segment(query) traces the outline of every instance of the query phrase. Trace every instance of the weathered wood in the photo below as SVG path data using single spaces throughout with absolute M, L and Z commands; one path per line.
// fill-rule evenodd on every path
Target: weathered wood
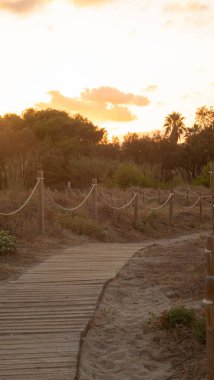
M 39 179 L 40 180 L 38 186 L 38 207 L 39 225 L 39 232 L 42 234 L 44 234 L 44 180 L 43 171 L 41 170 L 39 171 L 37 171 L 37 179 Z
M 205 304 L 206 326 L 206 342 L 207 364 L 207 380 L 214 380 L 214 362 L 213 358 L 214 350 L 214 235 L 209 237 L 208 236 L 207 245 L 207 266 L 206 289 L 206 301 L 211 302 L 210 304 Z
M 161 203 L 161 192 L 159 187 L 158 189 L 158 200 L 159 206 Z
M 141 248 L 142 244 L 106 244 L 99 243 L 76 247 L 72 247 L 57 255 L 49 258 L 44 262 L 30 269 L 18 279 L 5 284 L 0 285 L 0 380 L 70 380 L 74 378 L 80 335 L 94 312 L 95 305 L 104 283 L 109 277 L 113 277 L 134 253 Z
M 202 221 L 203 217 L 203 198 L 201 194 L 200 193 L 199 207 L 199 208 L 200 221 Z
M 139 197 L 138 193 L 136 193 L 134 201 L 134 224 L 137 224 L 139 215 Z
M 92 195 L 92 203 L 93 201 L 92 210 L 92 217 L 96 223 L 97 221 L 97 179 L 95 178 L 93 179 L 92 180 L 92 184 L 94 187 Z
M 210 166 L 210 178 L 211 192 L 212 202 L 211 200 L 212 214 L 212 232 L 214 235 L 214 162 L 212 162 Z
M 189 186 L 186 190 L 186 203 L 188 207 L 189 205 Z
M 171 197 L 169 201 L 169 220 L 171 223 L 173 216 L 174 200 L 174 192 L 172 188 L 170 193 L 171 195 Z

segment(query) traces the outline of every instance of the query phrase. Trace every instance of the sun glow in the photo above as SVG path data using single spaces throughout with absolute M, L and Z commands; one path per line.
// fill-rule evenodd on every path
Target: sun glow
M 210 53 L 214 25 L 212 21 L 214 16 L 213 5 L 208 2 L 206 7 L 199 1 L 176 2 L 176 1 L 155 0 L 151 2 L 136 0 L 117 0 L 98 2 L 88 1 L 57 0 L 37 2 L 37 8 L 34 1 L 22 2 L 22 8 L 17 6 L 20 1 L 14 2 L 13 9 L 7 0 L 0 2 L 0 25 L 1 47 L 0 80 L 0 113 L 13 112 L 22 112 L 25 108 L 34 106 L 45 107 L 49 106 L 64 109 L 72 113 L 80 112 L 97 124 L 106 127 L 110 135 L 149 131 L 161 128 L 165 116 L 174 110 L 182 113 L 186 118 L 186 124 L 192 124 L 196 107 L 204 105 L 211 106 L 213 101 L 214 85 L 213 71 L 214 57 Z M 85 94 L 90 94 L 91 98 L 86 98 Z

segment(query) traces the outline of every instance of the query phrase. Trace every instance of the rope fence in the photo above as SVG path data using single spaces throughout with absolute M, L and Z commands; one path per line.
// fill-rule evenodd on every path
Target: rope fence
M 70 208 L 62 206 L 54 200 L 49 190 L 45 189 L 43 171 L 38 171 L 36 184 L 23 204 L 22 204 L 15 210 L 7 212 L 0 212 L 0 216 L 10 217 L 19 213 L 27 206 L 34 195 L 37 191 L 38 197 L 38 212 L 39 230 L 42 235 L 44 233 L 45 201 L 45 197 L 50 201 L 52 205 L 64 211 L 71 212 L 80 209 L 91 197 L 92 203 L 92 218 L 97 221 L 98 198 L 105 206 L 118 211 L 133 206 L 134 208 L 134 223 L 138 222 L 140 205 L 145 211 L 146 209 L 157 211 L 169 206 L 169 221 L 172 221 L 175 206 L 185 210 L 192 210 L 198 207 L 199 209 L 200 220 L 202 221 L 204 202 L 208 206 L 212 214 L 212 234 L 208 237 L 206 250 L 207 258 L 206 294 L 206 297 L 203 302 L 205 308 L 206 324 L 206 335 L 207 377 L 208 380 L 213 380 L 214 368 L 213 351 L 214 353 L 214 164 L 211 165 L 211 196 L 199 194 L 193 191 L 189 188 L 184 192 L 175 189 L 171 189 L 170 193 L 166 193 L 159 189 L 157 197 L 150 196 L 143 193 L 134 193 L 130 200 L 126 201 L 126 197 L 111 199 L 111 202 L 125 201 L 125 204 L 118 206 L 107 201 L 104 194 L 98 194 L 97 187 L 97 180 L 93 178 L 91 188 L 80 204 L 74 207 Z M 186 197 L 186 206 L 182 205 L 178 199 L 178 196 Z M 152 206 L 147 202 L 155 202 L 159 202 L 159 206 Z M 189 205 L 191 197 L 198 198 Z M 168 198 L 161 203 L 161 199 L 163 196 Z M 138 201 L 142 199 L 142 204 Z M 68 187 L 71 191 L 71 186 Z M 70 192 L 70 198 L 72 193 Z
M 37 188 L 40 181 L 39 179 L 38 179 L 36 184 L 29 196 L 26 200 L 17 210 L 9 212 L 5 213 L 7 212 L 0 212 L 0 215 L 5 216 L 11 216 L 16 214 L 26 207 L 26 206 L 31 199 L 35 192 Z
M 62 210 L 71 212 L 76 210 L 82 207 L 86 202 L 92 193 L 92 192 L 94 189 L 95 184 L 94 186 L 93 184 L 89 192 L 85 198 L 78 206 L 71 208 L 67 208 L 60 205 L 56 202 L 54 200 L 51 196 L 47 190 L 45 190 L 45 193 L 47 197 L 52 203 L 55 207 L 60 208 Z
M 40 233 L 44 234 L 44 219 L 45 215 L 44 211 L 45 205 L 45 198 L 47 198 L 54 207 L 67 212 L 72 212 L 78 210 L 90 200 L 91 209 L 92 213 L 91 217 L 97 222 L 98 200 L 110 209 L 119 211 L 130 207 L 134 207 L 134 223 L 137 223 L 139 218 L 139 210 L 158 211 L 168 206 L 169 220 L 171 221 L 174 215 L 175 207 L 188 211 L 199 207 L 200 221 L 203 217 L 203 209 L 211 209 L 213 214 L 214 202 L 212 196 L 199 194 L 187 188 L 186 192 L 174 189 L 171 189 L 170 193 L 162 190 L 158 189 L 158 194 L 154 196 L 149 195 L 144 192 L 140 193 L 135 192 L 131 197 L 131 199 L 127 200 L 127 195 L 120 197 L 113 197 L 113 195 L 102 192 L 98 193 L 97 179 L 93 179 L 91 187 L 85 197 L 83 193 L 78 194 L 84 198 L 79 204 L 73 207 L 66 207 L 55 201 L 53 197 L 53 192 L 51 195 L 50 189 L 46 189 L 44 186 L 44 180 L 43 171 L 37 171 L 37 181 L 32 191 L 23 204 L 16 210 L 8 212 L 0 212 L 0 216 L 12 216 L 17 214 L 23 210 L 28 204 L 36 192 L 38 192 L 38 205 L 39 227 Z M 71 188 L 71 182 L 68 183 L 69 193 L 66 194 L 71 198 L 73 197 L 75 193 Z M 177 199 L 181 196 L 186 198 L 186 205 L 183 204 L 184 200 Z M 197 198 L 197 199 L 190 203 L 190 198 Z M 118 206 L 117 202 L 124 203 Z M 158 207 L 155 203 L 158 203 Z

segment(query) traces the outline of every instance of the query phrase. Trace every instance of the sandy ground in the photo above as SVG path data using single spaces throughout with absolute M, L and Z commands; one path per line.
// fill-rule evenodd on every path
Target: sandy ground
M 146 324 L 152 313 L 157 315 L 173 306 L 183 304 L 196 309 L 198 314 L 202 312 L 201 301 L 204 296 L 205 262 L 205 255 L 204 250 L 206 243 L 203 237 L 186 242 L 160 245 L 158 244 L 138 252 L 120 272 L 116 278 L 109 282 L 105 289 L 94 317 L 83 335 L 79 357 L 79 363 L 76 380 L 161 380 L 174 379 L 181 380 L 205 379 L 205 347 L 199 344 L 191 332 L 181 328 L 170 331 L 147 331 Z

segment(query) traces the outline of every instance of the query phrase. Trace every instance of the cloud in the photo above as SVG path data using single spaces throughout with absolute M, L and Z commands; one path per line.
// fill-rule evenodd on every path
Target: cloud
M 131 112 L 128 106 L 132 105 L 139 106 L 145 106 L 150 103 L 148 99 L 138 95 L 124 93 L 114 88 L 108 87 L 102 87 L 95 89 L 87 89 L 82 92 L 79 98 L 72 98 L 64 96 L 58 91 L 51 91 L 47 94 L 51 95 L 50 103 L 39 103 L 35 106 L 40 109 L 49 108 L 55 108 L 66 111 L 70 113 L 79 113 L 87 117 L 93 121 L 100 122 L 105 122 L 109 121 L 116 122 L 128 122 L 137 119 L 136 115 Z
M 145 106 L 149 104 L 149 102 L 148 98 L 130 93 L 125 93 L 115 88 L 109 87 L 99 87 L 101 88 L 91 89 L 87 89 L 83 92 L 81 93 L 81 97 L 83 100 L 96 102 L 103 103 L 101 102 L 121 105 L 123 104 L 130 105 Z
M 104 5 L 106 3 L 114 1 L 112 0 L 72 0 L 73 3 L 77 6 L 82 7 L 97 6 Z
M 169 2 L 164 6 L 164 10 L 167 12 L 172 13 L 176 13 L 180 12 L 181 13 L 185 13 L 200 12 L 209 10 L 209 6 L 207 3 L 203 3 L 199 1 L 194 0 L 182 1 L 178 0 L 180 1 L 173 1 Z
M 22 14 L 31 12 L 38 9 L 40 7 L 50 2 L 52 0 L 0 0 L 0 9 L 5 10 L 19 14 Z
M 142 90 L 145 92 L 152 92 L 158 89 L 158 85 L 154 84 L 155 85 L 151 84 L 153 85 L 148 85 L 147 87 Z
M 41 7 L 49 3 L 54 0 L 0 0 L 0 10 L 4 10 L 18 14 L 24 14 L 32 12 L 37 10 Z M 71 3 L 79 7 L 99 6 L 108 3 L 115 1 L 116 0 L 69 0 L 70 2 Z

